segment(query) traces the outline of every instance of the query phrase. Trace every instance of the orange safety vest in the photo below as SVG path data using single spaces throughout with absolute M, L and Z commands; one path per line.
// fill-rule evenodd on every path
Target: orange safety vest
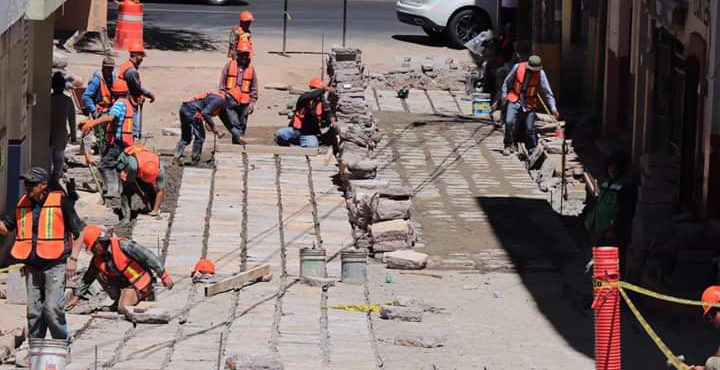
M 250 50 L 250 55 L 253 56 L 255 55 L 254 52 L 253 42 L 251 33 L 244 30 L 239 26 L 234 26 L 233 29 L 234 32 L 238 33 L 238 38 L 237 42 L 235 46 L 236 51 L 240 52 L 240 44 L 243 42 L 247 42 L 249 46 Z
M 136 69 L 134 65 L 131 60 L 127 60 L 122 64 L 120 66 L 115 79 L 113 85 L 114 90 L 129 92 L 129 87 L 127 81 L 125 77 L 126 72 L 130 69 Z M 139 73 L 138 75 L 138 82 L 142 83 L 141 82 Z
M 48 194 L 40 212 L 38 223 L 36 247 L 36 252 L 38 256 L 46 260 L 54 260 L 59 258 L 63 255 L 65 248 L 65 230 L 64 219 L 61 207 L 61 202 L 65 194 L 60 191 L 53 191 Z M 19 261 L 26 261 L 32 252 L 33 224 L 33 215 L 31 202 L 28 194 L 23 194 L 18 203 L 16 209 L 16 217 L 17 227 L 16 240 L 11 250 L 11 256 Z
M 135 156 L 138 163 L 138 176 L 142 181 L 151 185 L 156 185 L 157 177 L 146 172 L 150 168 L 160 169 L 160 159 L 158 155 L 140 145 L 128 147 L 124 150 L 125 154 Z M 147 179 L 151 178 L 154 177 L 154 181 L 147 181 Z
M 254 68 L 250 65 L 246 68 L 243 71 L 241 82 L 238 89 L 237 83 L 238 69 L 237 61 L 233 60 L 230 63 L 225 84 L 229 94 L 232 95 L 239 104 L 249 104 L 251 101 L 250 93 L 254 77 Z
M 313 101 L 309 101 L 307 107 L 303 107 L 296 111 L 293 116 L 292 123 L 292 128 L 299 130 L 301 129 L 304 121 L 306 112 L 312 109 L 312 105 Z M 321 101 L 316 104 L 315 109 L 315 114 L 317 118 L 318 124 L 322 121 L 322 116 L 324 112 L 323 104 Z
M 519 100 L 527 68 L 527 62 L 521 62 L 518 66 L 512 90 L 508 94 L 508 101 L 515 103 Z M 525 93 L 525 102 L 529 108 L 535 108 L 538 102 L 537 95 L 537 91 L 540 85 L 540 72 L 532 73 L 531 79 L 528 83 Z
M 117 100 L 117 102 L 123 102 L 126 107 L 125 115 L 122 123 L 120 123 L 120 132 L 118 137 L 117 127 L 118 123 L 108 125 L 108 129 L 106 131 L 106 143 L 110 145 L 114 144 L 118 139 L 123 147 L 130 147 L 134 145 L 134 108 L 128 98 L 122 98 Z
M 225 98 L 225 94 L 221 92 L 220 93 L 214 92 L 206 92 L 204 93 L 198 94 L 185 101 L 182 102 L 185 103 L 192 103 L 200 100 L 204 100 L 207 96 L 212 95 L 218 96 L 224 100 Z M 218 107 L 210 114 L 213 116 L 217 116 L 222 108 L 222 105 Z
M 148 293 L 151 287 L 152 281 L 151 275 L 136 261 L 127 256 L 122 250 L 120 246 L 121 239 L 114 235 L 111 240 L 111 254 L 113 262 L 117 270 L 138 292 L 144 293 Z M 93 263 L 102 275 L 108 277 L 118 277 L 113 273 L 107 268 L 107 264 L 101 259 L 93 256 Z
M 100 81 L 100 93 L 101 101 L 96 104 L 96 110 L 102 113 L 106 112 L 112 105 L 113 101 L 111 93 L 111 90 L 107 84 L 102 74 L 99 74 L 98 77 Z

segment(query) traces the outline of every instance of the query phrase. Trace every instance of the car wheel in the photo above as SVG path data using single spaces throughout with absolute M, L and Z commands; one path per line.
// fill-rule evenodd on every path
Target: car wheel
M 206 0 L 206 2 L 210 5 L 224 5 L 228 3 L 230 1 L 226 0 Z
M 433 27 L 423 26 L 422 28 L 425 33 L 430 37 L 434 39 L 441 38 L 445 35 L 444 31 L 438 31 L 432 28 Z
M 479 10 L 471 9 L 466 9 L 458 12 L 452 17 L 448 24 L 447 31 L 450 44 L 456 48 L 464 48 L 465 44 L 475 37 L 481 32 L 491 28 L 491 25 L 487 18 Z

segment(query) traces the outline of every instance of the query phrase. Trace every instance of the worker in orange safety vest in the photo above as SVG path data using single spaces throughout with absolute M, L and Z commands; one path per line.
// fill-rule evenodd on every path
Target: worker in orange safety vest
M 238 48 L 238 58 L 230 61 L 225 66 L 222 72 L 219 84 L 219 91 L 226 93 L 231 99 L 220 114 L 221 119 L 231 133 L 233 144 L 244 144 L 242 137 L 245 133 L 247 125 L 248 116 L 254 112 L 254 108 L 258 97 L 258 84 L 256 72 L 251 63 L 251 50 L 248 43 L 240 41 Z
M 30 338 L 45 338 L 48 329 L 53 339 L 68 339 L 68 332 L 64 309 L 65 301 L 64 293 L 66 278 L 70 278 L 75 274 L 79 249 L 73 247 L 73 238 L 79 238 L 84 224 L 79 218 L 74 208 L 76 197 L 73 190 L 69 192 L 72 196 L 66 196 L 65 192 L 60 190 L 55 191 L 48 188 L 49 174 L 43 167 L 33 167 L 20 178 L 24 180 L 25 192 L 20 198 L 12 215 L 7 215 L 4 222 L 0 222 L 0 236 L 6 237 L 11 231 L 16 231 L 15 241 L 10 250 L 10 258 L 25 265 L 24 270 L 27 288 L 27 316 L 28 334 Z
M 308 85 L 311 90 L 303 94 L 298 98 L 294 114 L 289 126 L 278 130 L 274 134 L 276 143 L 281 146 L 288 146 L 292 144 L 299 145 L 302 147 L 318 147 L 323 142 L 322 137 L 335 137 L 334 129 L 335 119 L 324 96 L 326 92 L 333 92 L 332 88 L 326 86 L 320 77 L 315 77 L 310 81 Z M 329 131 L 323 134 L 322 129 L 329 126 Z
M 165 169 L 158 154 L 146 148 L 139 143 L 131 147 L 126 148 L 122 154 L 118 158 L 116 169 L 120 174 L 122 185 L 121 209 L 124 223 L 130 221 L 131 213 L 131 197 L 136 194 L 140 196 L 145 206 L 144 212 L 148 212 L 152 216 L 159 216 L 160 212 L 160 207 L 165 196 Z
M 714 354 L 707 358 L 704 366 L 697 365 L 688 367 L 691 370 L 720 370 L 720 348 L 718 348 Z M 706 320 L 713 325 L 716 329 L 720 329 L 720 308 L 715 307 L 708 305 L 703 305 L 703 315 Z M 702 302 L 712 304 L 720 304 L 720 286 L 716 285 L 707 288 L 703 293 L 701 299 Z
M 240 23 L 232 28 L 229 35 L 228 57 L 232 59 L 237 59 L 238 57 L 239 46 L 243 43 L 247 43 L 250 49 L 251 56 L 254 56 L 254 50 L 252 36 L 250 29 L 250 27 L 254 19 L 253 13 L 249 11 L 244 11 L 240 13 L 239 19 Z
M 527 62 L 517 63 L 507 75 L 501 87 L 501 101 L 505 107 L 505 134 L 503 155 L 509 155 L 516 149 L 512 130 L 516 129 L 523 134 L 526 148 L 530 154 L 538 144 L 534 126 L 536 109 L 540 109 L 541 92 L 548 108 L 555 117 L 559 117 L 554 96 L 546 75 L 542 68 L 542 59 L 536 55 L 531 55 Z
M 80 128 L 84 137 L 95 127 L 102 124 L 105 129 L 105 147 L 99 167 L 105 186 L 105 197 L 114 198 L 120 196 L 120 188 L 116 168 L 118 158 L 125 148 L 133 146 L 140 131 L 137 112 L 138 108 L 138 100 L 133 96 L 128 94 L 128 90 L 123 85 L 114 83 L 112 91 L 116 99 L 108 113 L 98 118 L 82 122 Z
M 96 225 L 88 225 L 83 231 L 83 245 L 86 251 L 91 252 L 93 256 L 88 268 L 82 278 L 82 283 L 68 302 L 67 309 L 74 308 L 88 292 L 92 283 L 97 279 L 113 301 L 113 308 L 122 314 L 126 314 L 129 306 L 134 306 L 141 301 L 154 297 L 154 289 L 153 284 L 155 277 L 159 278 L 167 289 L 172 289 L 174 285 L 172 278 L 164 267 L 158 256 L 148 249 L 131 240 L 125 239 L 111 234 L 105 227 Z

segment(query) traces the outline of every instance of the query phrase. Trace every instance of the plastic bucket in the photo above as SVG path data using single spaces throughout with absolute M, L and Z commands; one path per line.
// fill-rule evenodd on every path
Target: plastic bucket
M 364 284 L 367 280 L 367 257 L 368 255 L 366 251 L 356 250 L 341 251 L 341 282 L 349 284 Z
M 472 93 L 472 113 L 474 117 L 485 118 L 490 118 L 491 95 L 487 93 Z
M 326 268 L 326 252 L 322 249 L 301 248 L 300 251 L 300 277 L 310 277 L 323 278 L 327 277 Z
M 49 339 L 39 339 L 31 338 L 29 341 L 29 356 L 30 370 L 65 370 L 66 365 L 68 358 L 68 349 L 67 340 Z

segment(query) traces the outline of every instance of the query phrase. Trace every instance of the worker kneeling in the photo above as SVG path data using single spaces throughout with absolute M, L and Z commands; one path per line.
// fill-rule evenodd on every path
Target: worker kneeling
M 126 314 L 129 307 L 154 296 L 153 281 L 153 272 L 159 278 L 167 289 L 172 289 L 173 282 L 159 258 L 149 250 L 130 240 L 110 235 L 107 229 L 101 226 L 89 225 L 84 228 L 83 244 L 86 250 L 94 254 L 89 266 L 82 279 L 82 283 L 67 305 L 68 310 L 73 308 L 88 291 L 92 283 L 97 279 L 107 293 L 115 301 L 114 306 L 120 314 Z
M 120 176 L 122 183 L 122 192 L 121 205 L 124 223 L 130 221 L 131 215 L 131 200 L 133 195 L 137 194 L 142 199 L 146 212 L 150 212 L 150 216 L 158 216 L 160 212 L 160 208 L 165 195 L 165 170 L 159 155 L 139 144 L 138 144 L 125 149 L 118 159 L 116 169 L 120 172 Z
M 294 115 L 288 127 L 277 130 L 274 134 L 276 143 L 281 146 L 288 146 L 292 144 L 299 145 L 302 147 L 318 147 L 322 143 L 326 145 L 332 145 L 332 140 L 335 135 L 334 125 L 335 119 L 325 98 L 325 93 L 328 92 L 332 93 L 332 88 L 326 86 L 320 77 L 316 77 L 311 80 L 309 84 L 311 90 L 301 95 L 298 99 Z M 331 128 L 323 133 L 323 129 L 329 127 Z

